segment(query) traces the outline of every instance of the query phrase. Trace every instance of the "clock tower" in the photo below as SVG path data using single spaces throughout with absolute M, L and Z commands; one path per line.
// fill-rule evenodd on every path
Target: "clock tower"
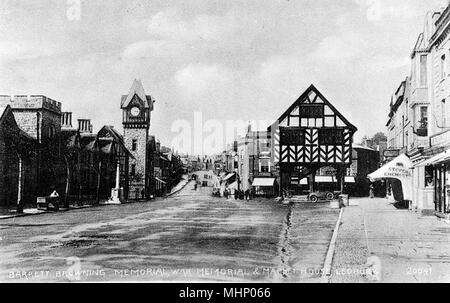
M 129 162 L 129 181 L 130 179 L 128 199 L 140 199 L 145 192 L 145 197 L 149 197 L 149 182 L 151 174 L 149 170 L 149 159 L 147 150 L 148 146 L 150 123 L 154 100 L 150 95 L 146 95 L 141 81 L 135 79 L 128 95 L 123 95 L 121 99 L 121 107 L 123 114 L 124 141 L 125 147 L 129 150 L 133 157 Z

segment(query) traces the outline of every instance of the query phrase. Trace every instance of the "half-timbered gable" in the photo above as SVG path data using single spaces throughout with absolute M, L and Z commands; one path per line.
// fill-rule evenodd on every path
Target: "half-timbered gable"
M 353 135 L 357 130 L 312 84 L 269 129 L 272 134 L 274 150 L 274 163 L 284 163 L 307 167 L 313 165 L 320 167 L 332 164 L 340 164 L 349 165 L 351 162 L 351 151 Z

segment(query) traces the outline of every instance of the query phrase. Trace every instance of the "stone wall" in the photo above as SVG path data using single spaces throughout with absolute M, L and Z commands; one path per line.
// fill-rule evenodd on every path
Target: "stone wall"
M 146 149 L 147 147 L 148 129 L 130 129 L 126 128 L 124 131 L 124 140 L 125 146 L 130 152 L 134 157 L 135 159 L 130 158 L 129 165 L 129 172 L 131 173 L 133 165 L 136 165 L 136 174 L 140 174 L 142 177 L 142 182 L 135 182 L 131 181 L 131 186 L 130 191 L 132 196 L 133 195 L 132 191 L 134 190 L 134 187 L 145 187 L 145 178 L 147 171 L 146 163 L 147 159 L 147 153 Z M 133 140 L 137 140 L 137 147 L 136 151 L 132 151 Z

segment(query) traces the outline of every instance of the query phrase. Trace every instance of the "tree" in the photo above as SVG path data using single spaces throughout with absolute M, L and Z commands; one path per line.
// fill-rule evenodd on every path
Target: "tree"
M 385 142 L 387 141 L 387 137 L 384 133 L 380 132 L 378 132 L 371 138 L 365 135 L 366 136 L 363 136 L 361 143 L 361 145 L 366 145 L 367 141 L 371 141 L 370 142 L 368 145 L 369 148 L 374 148 L 379 145 L 380 145 L 381 142 Z
M 79 136 L 78 132 L 64 135 L 61 132 L 59 135 L 59 145 L 60 143 L 59 153 L 65 164 L 66 168 L 66 174 L 64 200 L 64 207 L 67 208 L 69 207 L 69 202 L 68 198 L 70 194 L 71 186 L 71 176 L 73 164 L 74 157 L 80 152 L 79 140 Z
M 380 132 L 376 133 L 372 138 L 373 139 L 371 139 L 374 145 L 378 145 L 382 142 L 386 142 L 387 141 L 387 137 L 384 133 Z

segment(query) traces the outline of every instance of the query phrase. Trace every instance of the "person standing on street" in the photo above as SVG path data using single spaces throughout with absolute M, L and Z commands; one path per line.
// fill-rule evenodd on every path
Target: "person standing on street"
M 372 183 L 371 182 L 369 189 L 370 200 L 371 199 L 375 198 L 374 197 L 374 187 Z

